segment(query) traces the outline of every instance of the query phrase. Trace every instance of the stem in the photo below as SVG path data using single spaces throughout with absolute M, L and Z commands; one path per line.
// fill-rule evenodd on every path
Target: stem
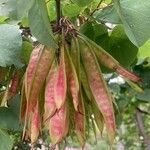
M 57 20 L 57 24 L 59 27 L 59 21 L 61 17 L 60 2 L 60 0 L 55 0 L 56 2 L 56 8 Z
M 93 12 L 89 15 L 91 16 L 97 11 L 103 1 L 104 0 L 100 0 L 100 1 L 97 6 L 95 10 L 93 10 Z
M 141 113 L 138 108 L 136 108 L 136 112 L 135 116 L 136 118 L 137 126 L 139 130 L 140 135 L 142 136 L 144 141 L 144 145 L 146 146 L 146 150 L 150 150 L 150 140 L 145 131 L 144 125 L 142 119 Z

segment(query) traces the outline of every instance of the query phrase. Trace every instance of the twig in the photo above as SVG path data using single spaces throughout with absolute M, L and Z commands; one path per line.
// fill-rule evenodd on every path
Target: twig
M 59 27 L 59 23 L 61 16 L 61 11 L 60 4 L 60 0 L 55 0 L 56 2 L 56 7 L 57 19 L 57 24 Z
M 101 0 L 98 4 L 96 8 L 96 9 L 93 10 L 90 15 L 91 16 L 97 11 L 101 4 L 103 0 Z
M 144 143 L 145 147 L 146 145 L 146 150 L 150 150 L 150 140 L 146 133 L 145 132 L 144 126 L 142 118 L 141 113 L 138 108 L 136 108 L 136 112 L 135 117 L 136 118 L 137 126 L 139 130 L 139 134 L 143 137 Z
M 45 4 L 47 4 L 51 1 L 49 0 L 45 2 L 47 3 Z

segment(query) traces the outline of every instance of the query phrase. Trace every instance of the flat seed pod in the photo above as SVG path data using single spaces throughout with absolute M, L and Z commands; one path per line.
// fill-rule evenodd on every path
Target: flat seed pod
M 43 45 L 38 45 L 38 46 L 34 48 L 31 54 L 28 66 L 27 65 L 26 73 L 27 77 L 26 82 L 26 90 L 29 89 L 30 85 L 31 87 L 33 77 L 35 73 L 36 68 L 35 70 L 38 61 L 41 54 L 41 49 L 43 49 Z
M 82 147 L 84 146 L 85 142 L 85 119 L 86 121 L 85 114 L 85 110 L 83 102 L 83 98 L 81 94 L 81 98 L 79 102 L 78 111 L 75 111 L 74 117 L 75 123 L 75 132 L 80 143 Z
M 61 45 L 60 50 L 60 60 L 57 71 L 55 84 L 54 87 L 54 96 L 55 102 L 57 109 L 60 109 L 63 105 L 65 103 L 66 97 L 67 86 L 66 79 L 66 70 L 65 66 L 64 51 L 64 47 L 65 46 Z
M 99 130 L 101 134 L 102 134 L 104 126 L 104 121 L 102 113 L 100 111 L 95 103 L 96 102 L 92 102 L 92 111 L 94 115 L 94 119 Z
M 37 47 L 40 49 L 40 55 L 33 61 L 37 61 L 34 67 L 29 67 L 32 66 L 31 61 L 30 61 L 26 71 L 25 78 L 25 86 L 26 96 L 28 104 L 28 112 L 33 111 L 33 110 L 36 105 L 37 101 L 41 88 L 43 85 L 46 77 L 48 73 L 50 67 L 54 58 L 54 51 L 53 49 L 49 49 L 46 47 L 41 46 Z M 31 58 L 32 60 L 32 57 Z
M 81 37 L 79 37 L 80 43 L 82 47 L 81 53 L 82 59 L 84 66 L 88 79 L 89 84 L 93 95 L 96 102 L 102 114 L 103 115 L 107 130 L 110 143 L 113 143 L 115 134 L 115 121 L 113 109 L 112 103 L 112 99 L 108 90 L 105 82 L 103 78 L 102 73 L 99 67 L 99 65 L 94 54 L 91 49 L 91 47 L 86 40 L 85 40 Z
M 76 37 L 73 37 L 71 41 L 71 49 L 70 53 L 72 61 L 75 67 L 76 72 L 79 80 L 80 80 L 80 49 L 78 41 Z
M 107 52 L 101 47 L 86 37 L 82 35 L 80 36 L 82 36 L 91 44 L 96 55 L 99 59 L 102 64 L 103 64 L 107 67 L 116 71 L 116 72 L 124 77 L 125 77 L 135 82 L 141 81 L 140 80 L 140 78 L 136 75 L 132 73 L 120 65 L 120 63 L 116 60 Z
M 14 72 L 13 76 L 12 77 L 10 85 L 9 92 L 11 95 L 12 96 L 16 94 L 19 82 L 19 76 L 17 72 L 18 71 Z
M 81 78 L 81 82 L 85 92 L 89 100 L 92 100 L 93 99 L 90 87 L 89 86 L 89 85 L 86 73 L 85 74 L 85 70 L 82 64 L 81 67 L 81 71 L 80 69 Z
M 20 122 L 24 120 L 25 118 L 27 106 L 27 102 L 25 93 L 25 89 L 24 80 L 23 83 L 21 91 L 21 99 L 20 112 Z
M 56 62 L 54 61 L 51 68 L 50 69 L 48 76 L 46 80 L 45 95 L 44 112 L 45 110 L 44 115 L 43 119 L 44 117 L 44 122 L 54 114 L 56 110 L 56 107 L 54 97 L 54 84 L 56 79 L 56 75 L 57 67 Z
M 49 126 L 49 131 L 52 144 L 56 144 L 60 142 L 65 135 L 66 135 L 68 127 L 66 127 L 68 119 L 67 116 L 67 109 L 66 104 L 63 106 L 58 110 L 56 112 L 50 119 Z
M 67 78 L 69 86 L 68 88 L 70 89 L 71 95 L 72 97 L 75 110 L 78 111 L 79 95 L 79 83 L 75 68 L 69 53 L 67 47 L 65 50 L 66 66 Z
M 137 82 L 141 80 L 138 76 L 129 71 L 122 67 L 123 66 L 117 65 L 119 66 L 115 66 L 114 68 L 116 72 L 124 77 L 125 77 L 135 82 Z
M 33 113 L 32 112 L 31 123 L 30 131 L 31 133 L 31 142 L 32 144 L 36 142 L 38 138 L 40 130 L 40 118 L 38 108 L 39 110 L 38 106 L 38 102 L 37 104 Z

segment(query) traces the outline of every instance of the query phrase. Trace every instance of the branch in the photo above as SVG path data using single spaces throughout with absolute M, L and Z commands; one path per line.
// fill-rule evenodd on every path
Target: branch
M 98 4 L 96 8 L 97 9 L 94 9 L 92 13 L 89 15 L 91 16 L 97 11 L 103 1 L 104 0 L 101 0 Z
M 137 108 L 136 107 L 136 112 L 135 116 L 137 124 L 137 126 L 139 130 L 140 135 L 142 136 L 144 140 L 144 144 L 145 144 L 147 150 L 150 150 L 150 140 L 146 133 L 145 132 L 144 126 L 141 114 L 141 111 Z
M 56 2 L 56 8 L 57 20 L 57 24 L 59 27 L 59 21 L 61 17 L 60 2 L 60 0 L 55 0 Z

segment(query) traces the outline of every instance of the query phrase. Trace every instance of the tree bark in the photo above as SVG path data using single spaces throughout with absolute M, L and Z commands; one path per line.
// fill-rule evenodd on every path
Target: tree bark
M 141 111 L 137 108 L 136 107 L 136 112 L 135 116 L 137 125 L 139 132 L 140 136 L 144 137 L 143 138 L 144 144 L 146 148 L 146 150 L 150 150 L 150 139 L 146 133 L 145 130 L 142 118 L 141 113 Z

